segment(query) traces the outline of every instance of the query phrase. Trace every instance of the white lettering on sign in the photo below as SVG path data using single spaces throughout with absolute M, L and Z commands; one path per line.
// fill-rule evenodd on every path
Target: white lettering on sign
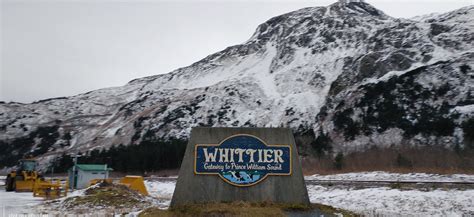
M 232 163 L 236 161 L 242 163 L 245 157 L 249 157 L 249 163 L 254 163 L 255 161 L 259 163 L 283 163 L 285 162 L 282 157 L 283 155 L 283 150 L 265 149 L 250 149 L 234 148 L 236 149 L 230 148 L 214 148 L 214 151 L 209 152 L 208 148 L 203 148 L 205 162 L 218 162 L 226 162 Z
M 217 149 L 214 149 L 214 153 L 208 153 L 208 152 L 207 148 L 204 148 L 203 151 L 204 151 L 205 159 L 206 162 L 216 162 Z

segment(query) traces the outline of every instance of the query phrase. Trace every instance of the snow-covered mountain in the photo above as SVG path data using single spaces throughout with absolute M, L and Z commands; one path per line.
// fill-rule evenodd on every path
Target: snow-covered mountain
M 344 3 L 338 2 L 326 7 L 305 8 L 275 17 L 260 25 L 248 41 L 211 55 L 191 65 L 165 74 L 136 79 L 123 86 L 97 90 L 75 96 L 43 100 L 29 104 L 0 103 L 0 160 L 15 159 L 29 153 L 47 160 L 62 152 L 74 152 L 105 148 L 120 144 L 128 145 L 138 143 L 145 138 L 152 139 L 187 138 L 193 126 L 225 126 L 290 127 L 296 132 L 314 131 L 315 138 L 323 136 L 336 150 L 351 151 L 374 145 L 428 144 L 432 145 L 459 146 L 472 145 L 473 136 L 469 129 L 473 129 L 474 103 L 473 91 L 474 87 L 474 7 L 470 6 L 448 13 L 410 19 L 399 19 L 391 17 L 364 2 Z

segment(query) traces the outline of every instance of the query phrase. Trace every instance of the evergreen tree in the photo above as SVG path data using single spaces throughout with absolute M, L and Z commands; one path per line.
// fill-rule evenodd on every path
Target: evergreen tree
M 319 135 L 312 143 L 311 141 L 311 146 L 313 149 L 317 157 L 320 158 L 322 157 L 327 153 L 331 152 L 332 148 L 331 144 L 332 142 L 331 138 L 326 134 L 321 131 L 320 130 Z
M 339 152 L 336 156 L 334 160 L 334 168 L 338 170 L 341 170 L 343 168 L 344 164 L 344 156 L 342 152 Z

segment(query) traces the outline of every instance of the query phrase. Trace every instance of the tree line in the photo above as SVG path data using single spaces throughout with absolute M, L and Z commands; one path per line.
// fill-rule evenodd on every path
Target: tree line
M 130 145 L 126 146 L 121 144 L 107 149 L 90 151 L 86 153 L 78 154 L 83 156 L 78 158 L 78 164 L 106 164 L 115 170 L 113 171 L 130 172 L 151 172 L 166 169 L 172 169 L 179 168 L 186 148 L 187 140 L 172 139 L 168 141 L 150 141 L 152 140 L 143 141 L 137 145 Z M 64 154 L 52 162 L 50 169 L 55 171 L 53 172 L 65 172 L 73 166 L 73 157 L 66 154 Z

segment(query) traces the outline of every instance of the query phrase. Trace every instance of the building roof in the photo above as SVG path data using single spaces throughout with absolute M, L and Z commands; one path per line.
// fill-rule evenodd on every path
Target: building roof
M 76 164 L 77 168 L 84 171 L 105 171 L 107 169 L 108 171 L 112 171 L 113 169 L 109 167 L 108 168 L 106 164 Z

